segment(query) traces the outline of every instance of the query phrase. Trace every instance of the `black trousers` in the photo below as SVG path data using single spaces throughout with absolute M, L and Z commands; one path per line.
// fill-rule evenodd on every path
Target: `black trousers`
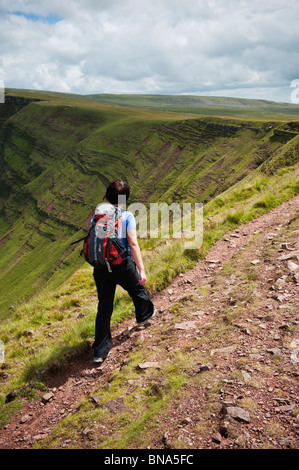
M 154 306 L 144 286 L 139 285 L 140 276 L 134 263 L 130 257 L 123 262 L 120 266 L 114 269 L 112 273 L 108 272 L 105 268 L 94 268 L 93 274 L 97 289 L 98 297 L 98 307 L 95 325 L 95 340 L 93 346 L 95 357 L 106 357 L 111 349 L 112 342 L 110 324 L 114 301 L 116 286 L 118 284 L 129 293 L 133 301 L 135 308 L 135 316 L 137 322 L 142 322 L 153 314 Z

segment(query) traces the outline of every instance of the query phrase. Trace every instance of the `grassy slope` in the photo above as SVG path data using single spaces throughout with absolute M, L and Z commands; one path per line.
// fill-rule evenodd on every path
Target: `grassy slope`
M 13 311 L 9 322 L 3 323 L 1 337 L 5 345 L 5 362 L 3 370 L 6 377 L 0 398 L 2 423 L 8 422 L 10 413 L 14 412 L 20 405 L 19 399 L 4 405 L 6 393 L 16 387 L 20 397 L 24 394 L 38 398 L 45 388 L 43 381 L 43 371 L 48 369 L 55 370 L 66 365 L 73 355 L 78 353 L 90 346 L 93 340 L 95 315 L 97 302 L 91 268 L 86 265 L 76 271 L 69 281 L 57 289 L 47 290 Z M 206 204 L 204 214 L 204 240 L 201 255 L 205 255 L 213 244 L 228 231 L 237 227 L 241 224 L 267 212 L 278 205 L 299 193 L 299 167 L 295 166 L 276 168 L 275 174 L 267 176 L 260 168 L 255 170 L 243 180 Z M 154 291 L 157 286 L 157 279 L 164 275 L 165 286 L 176 273 L 183 272 L 193 265 L 180 244 L 173 243 L 166 247 L 162 241 L 154 250 L 143 249 L 149 280 L 148 289 Z M 112 327 L 133 314 L 133 306 L 127 294 L 120 289 L 117 292 L 114 314 L 112 320 Z M 76 414 L 67 419 L 65 428 L 76 430 Z M 139 425 L 156 411 L 151 405 L 139 421 Z M 65 433 L 64 423 L 60 431 L 59 427 L 54 435 L 54 439 Z M 179 358 L 174 367 L 184 368 L 184 357 Z M 84 421 L 85 407 L 80 411 L 80 420 Z M 171 401 L 171 395 L 166 394 L 166 399 Z M 181 385 L 178 378 L 177 387 Z M 172 380 L 171 374 L 167 379 Z
M 97 202 L 101 200 L 106 185 L 109 180 L 119 177 L 127 179 L 132 186 L 133 194 L 132 201 L 147 202 L 162 201 L 187 201 L 206 202 L 243 178 L 252 170 L 276 151 L 282 151 L 290 137 L 273 136 L 274 128 L 294 130 L 287 122 L 226 119 L 204 117 L 113 107 L 75 97 L 56 95 L 29 94 L 33 99 L 46 97 L 46 101 L 33 102 L 25 106 L 9 104 L 2 105 L 2 121 L 0 146 L 1 158 L 1 187 L 0 251 L 1 285 L 0 292 L 2 317 L 9 314 L 8 308 L 29 297 L 41 287 L 58 285 L 72 273 L 82 262 L 78 257 L 79 247 L 70 248 L 69 243 L 82 235 L 81 226 L 88 226 L 87 218 Z
M 277 262 L 275 278 L 288 270 L 278 265 L 277 259 L 282 241 L 296 242 L 299 210 L 292 220 L 275 234 L 275 242 L 261 241 L 267 230 L 252 237 L 216 276 L 202 282 L 201 287 L 187 292 L 176 301 L 172 301 L 168 314 L 160 321 L 150 327 L 147 333 L 125 352 L 125 358 L 104 381 L 98 382 L 78 404 L 75 412 L 64 418 L 49 436 L 35 445 L 38 448 L 58 448 L 147 449 L 162 449 L 167 435 L 173 449 L 212 448 L 211 438 L 219 426 L 222 406 L 225 402 L 236 403 L 250 413 L 252 423 L 248 426 L 229 419 L 228 434 L 229 442 L 225 448 L 232 447 L 232 440 L 235 448 L 276 448 L 285 439 L 287 426 L 290 431 L 290 441 L 285 448 L 298 448 L 290 420 L 298 415 L 298 407 L 288 414 L 287 421 L 273 404 L 275 397 L 286 397 L 286 389 L 296 390 L 296 364 L 291 364 L 289 358 L 290 350 L 288 345 L 296 333 L 296 325 L 292 324 L 283 339 L 286 355 L 278 353 L 272 359 L 263 354 L 285 315 L 275 308 L 263 316 L 264 323 L 260 322 L 262 312 L 275 302 L 267 297 L 269 285 L 264 281 L 274 274 L 265 274 L 264 263 L 268 267 Z M 208 319 L 204 320 L 196 332 L 189 331 L 184 344 L 178 347 L 180 333 L 174 326 L 184 320 L 194 321 L 194 312 L 199 310 L 208 313 Z M 105 406 L 108 401 L 123 399 L 127 407 L 116 414 L 110 413 Z M 161 369 L 150 368 L 144 371 L 139 370 L 138 363 L 147 361 L 158 361 Z M 239 350 L 234 359 L 230 360 L 224 350 L 228 347 Z M 288 318 L 292 319 L 296 311 L 295 301 L 288 304 Z M 250 432 L 256 437 L 256 424 L 260 427 L 258 441 L 251 447 Z M 248 262 L 256 257 L 257 249 L 261 263 L 258 267 L 254 267 Z M 187 416 L 192 424 L 183 439 L 185 429 L 182 422 Z M 288 288 L 295 290 L 293 280 L 288 276 Z M 208 362 L 207 369 L 199 373 L 199 366 Z M 276 377 L 274 393 L 268 385 Z M 284 178 L 281 174 L 276 181 L 282 183 Z M 261 351 L 260 362 L 254 353 Z M 271 331 L 264 325 L 271 321 Z M 258 183 L 258 179 L 253 178 L 250 183 Z M 231 190 L 228 196 L 232 199 L 234 194 Z M 252 200 L 247 206 L 248 213 Z M 277 324 L 273 325 L 273 316 Z M 245 371 L 251 372 L 246 377 Z M 265 396 L 269 399 L 266 405 Z
M 18 297 L 29 296 L 49 277 L 57 281 L 46 284 L 46 290 L 28 302 L 9 310 L 10 322 L 2 321 L 1 337 L 5 344 L 7 382 L 4 387 L 4 392 L 35 377 L 35 373 L 67 358 L 70 352 L 84 347 L 93 334 L 96 300 L 90 267 L 85 266 L 77 270 L 81 263 L 77 255 L 79 248 L 73 253 L 69 248 L 69 242 L 77 237 L 76 231 L 84 222 L 96 199 L 101 198 L 107 180 L 116 176 L 118 171 L 132 183 L 134 199 L 138 200 L 153 191 L 159 195 L 155 198 L 176 198 L 180 201 L 186 200 L 185 190 L 191 200 L 210 200 L 205 206 L 204 243 L 199 253 L 185 253 L 180 242 L 175 242 L 166 248 L 165 242 L 157 240 L 155 250 L 146 240 L 142 244 L 149 280 L 148 288 L 151 292 L 165 287 L 175 274 L 192 266 L 198 256 L 204 256 L 214 242 L 230 229 L 267 211 L 299 192 L 298 156 L 299 152 L 299 136 L 291 139 L 273 135 L 273 127 L 289 130 L 287 122 L 238 121 L 239 130 L 228 128 L 233 122 L 209 118 L 193 119 L 188 116 L 165 115 L 142 111 L 127 111 L 91 104 L 76 106 L 60 106 L 55 101 L 47 103 L 33 103 L 25 107 L 12 106 L 2 127 L 1 162 L 9 197 L 3 197 L 1 217 L 1 299 L 5 298 L 9 287 L 12 294 L 7 306 Z M 127 313 L 129 300 L 125 294 L 118 292 L 114 322 L 121 321 Z M 56 288 L 75 271 L 73 277 L 59 288 Z M 46 332 L 52 332 L 45 345 L 44 339 Z M 141 190 L 140 181 L 144 182 L 147 193 Z M 32 170 L 32 162 L 39 166 Z M 212 122 L 220 127 L 206 125 Z M 3 410 L 17 405 L 13 403 Z

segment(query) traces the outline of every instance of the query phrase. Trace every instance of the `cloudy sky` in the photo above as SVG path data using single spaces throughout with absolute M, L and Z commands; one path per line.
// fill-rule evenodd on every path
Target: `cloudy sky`
M 99 93 L 133 93 L 188 94 L 242 97 L 291 102 L 292 82 L 299 79 L 299 0 L 28 0 L 0 0 L 0 79 L 5 87 L 37 89 L 84 94 Z

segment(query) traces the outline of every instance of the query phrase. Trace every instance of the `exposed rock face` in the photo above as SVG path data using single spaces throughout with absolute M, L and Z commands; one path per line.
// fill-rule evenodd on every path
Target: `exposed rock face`
M 15 96 L 5 95 L 5 103 L 9 104 L 20 105 L 26 105 L 32 102 L 42 101 L 40 99 L 34 98 L 27 98 L 19 96 Z

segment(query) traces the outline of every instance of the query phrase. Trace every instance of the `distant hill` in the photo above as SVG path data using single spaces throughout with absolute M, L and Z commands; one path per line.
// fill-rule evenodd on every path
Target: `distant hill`
M 236 117 L 240 118 L 267 119 L 299 119 L 299 104 L 294 104 L 258 99 L 252 99 L 225 97 L 186 95 L 142 94 L 102 94 L 80 95 L 45 91 L 27 90 L 22 90 L 22 95 L 29 98 L 42 99 L 52 98 L 78 100 L 89 100 L 111 105 L 168 112 L 214 116 Z M 7 89 L 6 92 L 8 96 L 19 96 L 21 91 L 14 89 Z
M 176 112 L 191 113 L 203 115 L 242 117 L 255 118 L 273 118 L 284 119 L 293 118 L 298 119 L 299 115 L 299 105 L 265 100 L 219 97 L 179 95 L 123 95 L 100 94 L 96 95 L 88 95 L 87 98 L 93 99 L 99 102 L 121 106 L 134 107 L 142 109 L 149 109 Z

